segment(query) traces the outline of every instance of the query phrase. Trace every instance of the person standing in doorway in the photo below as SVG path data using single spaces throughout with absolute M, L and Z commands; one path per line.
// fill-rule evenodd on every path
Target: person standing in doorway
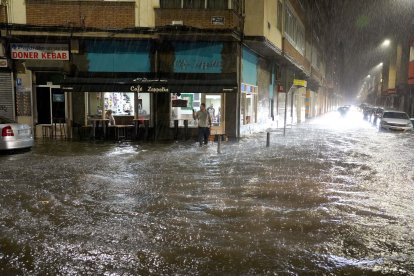
M 199 128 L 198 135 L 198 140 L 201 147 L 203 143 L 206 144 L 208 143 L 208 138 L 210 134 L 211 120 L 210 114 L 207 112 L 206 108 L 205 103 L 201 103 L 200 108 L 200 109 L 197 113 L 193 108 L 193 116 L 194 120 L 198 118 L 198 130 Z

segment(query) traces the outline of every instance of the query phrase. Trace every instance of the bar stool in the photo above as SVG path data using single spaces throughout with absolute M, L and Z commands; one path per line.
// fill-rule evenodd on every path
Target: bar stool
M 59 128 L 59 133 L 61 138 L 65 138 L 66 139 L 65 119 L 66 118 L 53 118 L 53 126 L 52 133 L 53 131 L 52 137 L 57 138 L 57 131 Z
M 52 125 L 42 125 L 42 137 L 45 138 L 50 138 L 52 135 L 53 131 L 52 129 Z

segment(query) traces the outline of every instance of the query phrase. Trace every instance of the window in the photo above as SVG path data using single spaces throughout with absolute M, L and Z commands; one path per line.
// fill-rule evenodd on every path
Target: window
M 291 44 L 301 53 L 304 54 L 305 52 L 305 34 L 304 36 L 305 31 L 303 26 L 299 19 L 297 18 L 288 6 L 286 6 L 285 13 L 285 32 L 286 36 Z
M 160 0 L 160 7 L 163 8 L 168 9 L 177 8 L 181 8 L 182 6 L 182 0 Z
M 205 7 L 205 0 L 184 0 L 183 7 L 183 8 L 190 9 L 204 9 Z
M 110 109 L 113 113 L 113 115 L 134 115 L 134 106 L 135 108 L 134 99 L 134 93 L 128 93 L 113 92 L 109 93 L 105 93 L 104 96 L 104 109 L 106 110 Z
M 258 88 L 259 87 L 246 84 L 242 84 L 241 89 L 241 125 L 245 125 L 258 122 L 257 121 L 257 115 L 258 93 Z
M 280 31 L 282 31 L 282 27 L 283 11 L 283 6 L 281 2 L 279 1 L 278 0 L 277 13 L 277 29 Z
M 219 9 L 223 10 L 224 9 L 228 9 L 228 1 L 226 0 L 208 0 L 207 3 L 207 8 L 210 9 Z
M 170 9 L 176 8 L 195 9 L 203 9 L 207 8 L 210 9 L 225 10 L 229 8 L 229 1 L 227 0 L 160 0 L 160 6 L 161 8 Z M 239 6 L 234 6 L 237 7 Z

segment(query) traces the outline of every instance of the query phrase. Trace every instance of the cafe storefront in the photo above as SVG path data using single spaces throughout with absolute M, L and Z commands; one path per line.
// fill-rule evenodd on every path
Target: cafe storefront
M 112 110 L 117 125 L 132 125 L 140 127 L 146 126 L 150 127 L 150 136 L 156 139 L 174 139 L 176 127 L 183 128 L 196 129 L 197 125 L 192 116 L 192 109 L 198 110 L 201 102 L 205 102 L 208 107 L 217 107 L 217 111 L 208 109 L 212 116 L 214 132 L 218 134 L 224 131 L 224 117 L 221 113 L 221 106 L 225 93 L 236 93 L 234 78 L 227 79 L 210 76 L 206 79 L 197 74 L 177 74 L 172 78 L 129 78 L 125 79 L 117 78 L 66 78 L 61 83 L 61 89 L 72 97 L 74 104 L 82 106 L 83 110 L 73 113 L 75 125 L 89 126 L 94 119 L 105 119 L 105 113 L 108 109 Z M 182 91 L 203 91 L 203 93 L 186 93 Z M 191 131 L 190 135 L 196 135 L 195 131 Z M 81 116 L 82 112 L 86 116 Z
M 73 119 L 74 125 L 88 126 L 94 118 L 104 119 L 106 110 L 112 110 L 116 124 L 128 125 L 145 124 L 150 128 L 150 137 L 157 139 L 173 139 L 176 135 L 177 128 L 189 127 L 191 135 L 196 135 L 197 122 L 192 119 L 192 109 L 198 110 L 201 103 L 205 102 L 213 121 L 212 133 L 226 133 L 226 105 L 236 98 L 237 91 L 236 56 L 230 43 L 206 42 L 180 42 L 172 41 L 159 44 L 148 41 L 104 41 L 91 40 L 82 42 L 84 53 L 73 56 L 73 62 L 77 68 L 76 76 L 67 76 L 60 84 L 62 90 L 72 98 Z M 230 111 L 234 113 L 237 107 L 231 106 Z M 231 95 L 228 102 L 226 95 Z

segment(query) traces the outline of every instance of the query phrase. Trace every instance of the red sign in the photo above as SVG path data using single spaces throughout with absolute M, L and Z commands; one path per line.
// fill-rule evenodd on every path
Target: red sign
M 11 50 L 11 59 L 25 59 L 46 60 L 69 60 L 69 50 L 68 45 L 64 44 L 37 44 L 15 43 L 10 44 Z

